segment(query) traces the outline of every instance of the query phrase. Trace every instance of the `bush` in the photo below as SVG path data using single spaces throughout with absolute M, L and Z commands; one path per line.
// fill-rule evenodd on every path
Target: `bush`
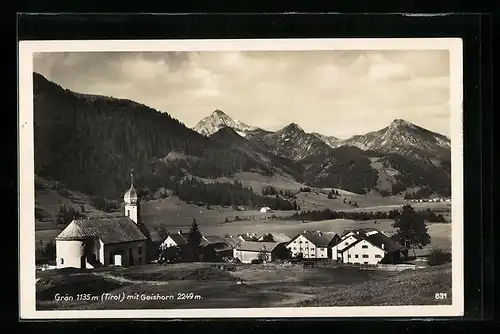
M 451 262 L 451 253 L 447 252 L 442 251 L 444 250 L 439 249 L 436 249 L 432 250 L 428 257 L 428 263 L 430 266 L 434 266 L 441 265 L 446 263 Z

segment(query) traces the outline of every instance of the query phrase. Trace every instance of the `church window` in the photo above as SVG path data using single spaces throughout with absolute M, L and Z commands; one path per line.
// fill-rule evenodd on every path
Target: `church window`
M 130 210 L 127 210 L 127 216 L 130 216 Z

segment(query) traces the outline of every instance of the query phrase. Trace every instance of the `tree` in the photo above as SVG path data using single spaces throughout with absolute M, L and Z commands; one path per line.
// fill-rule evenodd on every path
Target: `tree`
M 202 236 L 201 232 L 200 232 L 195 218 L 193 218 L 193 222 L 190 230 L 188 236 L 188 246 L 190 251 L 194 261 L 199 259 L 201 244 Z
M 274 242 L 274 238 L 273 238 L 272 234 L 265 234 L 263 237 L 262 241 L 265 242 Z
M 398 242 L 406 247 L 411 247 L 415 257 L 415 248 L 421 249 L 430 243 L 430 236 L 428 233 L 426 224 L 422 217 L 416 213 L 411 205 L 404 205 L 401 213 L 394 218 L 394 222 L 392 226 L 397 230 L 393 237 Z
M 264 245 L 260 251 L 259 250 L 258 258 L 260 262 L 267 262 L 269 259 L 269 254 L 265 246 Z
M 443 250 L 439 249 L 433 249 L 429 255 L 428 258 L 428 265 L 433 266 L 440 265 L 446 263 L 451 262 L 451 253 L 445 252 Z
M 160 261 L 163 262 L 168 262 L 172 263 L 173 262 L 177 262 L 181 260 L 181 250 L 179 247 L 171 246 L 173 247 L 168 247 L 162 250 L 160 254 Z

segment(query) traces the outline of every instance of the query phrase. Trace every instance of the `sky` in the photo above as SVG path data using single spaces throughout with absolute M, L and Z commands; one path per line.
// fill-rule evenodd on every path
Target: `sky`
M 450 69 L 448 50 L 352 51 L 261 51 L 239 52 L 228 51 L 178 52 L 121 52 L 39 53 L 34 55 L 34 70 L 67 89 L 81 93 L 104 95 L 133 100 L 169 114 L 189 127 L 194 127 L 198 121 L 217 109 L 246 124 L 274 131 L 294 122 L 300 125 L 305 131 L 343 138 L 384 128 L 394 119 L 403 119 L 433 131 L 449 136 L 450 130 Z

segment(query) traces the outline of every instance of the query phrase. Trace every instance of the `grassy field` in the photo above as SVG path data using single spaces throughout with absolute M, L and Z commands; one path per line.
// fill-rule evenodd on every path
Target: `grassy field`
M 174 232 L 179 230 L 188 231 L 195 217 L 202 233 L 208 235 L 237 235 L 242 233 L 251 232 L 259 234 L 270 233 L 284 233 L 290 237 L 304 230 L 310 230 L 333 231 L 339 234 L 348 229 L 363 228 L 375 228 L 392 234 L 392 220 L 378 220 L 358 221 L 343 219 L 308 222 L 293 220 L 275 219 L 271 216 L 284 217 L 292 215 L 293 211 L 283 211 L 271 213 L 261 213 L 257 211 L 237 211 L 231 208 L 215 207 L 208 209 L 184 202 L 173 196 L 167 199 L 148 201 L 143 204 L 142 219 L 151 231 L 153 237 L 157 236 L 155 228 L 164 223 L 169 231 Z M 432 242 L 427 248 L 439 247 L 446 249 L 451 248 L 451 224 L 428 224 Z M 37 223 L 35 232 L 36 242 L 51 242 L 63 229 L 48 223 Z M 445 206 L 450 203 L 415 203 L 415 210 L 423 210 L 427 208 L 441 212 L 450 209 Z M 402 207 L 400 205 L 392 205 L 364 208 L 346 209 L 342 211 L 354 210 L 359 211 L 384 211 Z M 229 222 L 224 222 L 227 217 Z M 233 220 L 238 217 L 238 221 Z
M 397 273 L 387 272 L 362 271 L 354 268 L 342 268 L 332 264 L 305 269 L 298 265 L 265 264 L 261 265 L 237 265 L 234 272 L 208 263 L 189 263 L 164 266 L 152 264 L 127 268 L 102 268 L 91 271 L 65 270 L 52 270 L 38 273 L 36 286 L 37 296 L 37 310 L 64 309 L 140 309 L 257 307 L 379 305 L 422 305 L 451 303 L 451 265 L 421 269 Z M 448 300 L 435 300 L 433 295 L 438 292 L 448 292 Z M 103 298 L 103 294 L 118 296 L 122 301 Z M 62 296 L 71 297 L 72 300 L 56 300 L 56 293 Z M 242 280 L 244 284 L 237 284 L 237 280 Z
M 188 230 L 195 218 L 202 233 L 221 235 L 227 234 L 236 235 L 241 233 L 250 232 L 261 234 L 266 233 L 281 232 L 291 236 L 306 229 L 311 230 L 334 231 L 341 234 L 345 229 L 368 227 L 378 228 L 390 232 L 391 221 L 364 221 L 341 220 L 303 223 L 299 221 L 271 219 L 273 216 L 284 217 L 292 215 L 294 211 L 279 211 L 271 213 L 261 213 L 257 211 L 239 211 L 229 207 L 212 206 L 208 208 L 186 203 L 175 196 L 171 196 L 165 199 L 159 199 L 142 202 L 141 215 L 142 220 L 150 230 L 154 238 L 158 236 L 155 230 L 160 224 L 165 225 L 169 231 Z M 387 211 L 401 208 L 406 202 L 399 198 L 384 198 L 379 196 L 354 194 L 343 190 L 338 190 L 340 196 L 336 199 L 327 199 L 328 189 L 313 189 L 313 192 L 297 194 L 297 201 L 302 210 L 319 210 L 328 209 L 340 211 Z M 83 204 L 88 212 L 92 214 L 103 214 L 88 205 L 88 199 L 82 194 L 65 190 L 56 190 L 53 182 L 38 179 L 39 188 L 36 193 L 37 206 L 44 209 L 46 213 L 55 214 L 55 209 L 61 204 L 72 204 L 76 209 Z M 249 173 L 239 173 L 236 178 L 247 185 L 253 187 L 255 192 L 260 192 L 263 186 L 270 185 L 279 189 L 297 191 L 302 185 L 279 175 L 270 177 Z M 37 244 L 51 242 L 61 231 L 63 227 L 55 225 L 51 222 L 35 222 L 35 236 Z M 441 224 L 449 227 L 430 227 L 433 243 L 446 245 L 451 237 L 451 224 Z M 411 203 L 416 210 L 425 210 L 429 208 L 433 211 L 439 212 L 449 219 L 450 209 L 450 203 Z M 347 203 L 343 203 L 344 199 L 357 203 L 359 207 L 355 209 Z M 226 219 L 230 222 L 225 223 Z

